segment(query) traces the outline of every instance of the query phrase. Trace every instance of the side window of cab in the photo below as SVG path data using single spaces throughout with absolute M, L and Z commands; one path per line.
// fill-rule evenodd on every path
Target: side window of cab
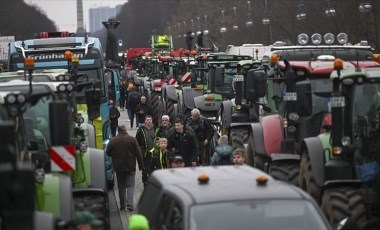
M 163 197 L 159 206 L 158 215 L 159 215 L 157 224 L 156 229 L 171 230 L 181 230 L 184 228 L 183 225 L 183 209 L 178 200 L 166 193 Z

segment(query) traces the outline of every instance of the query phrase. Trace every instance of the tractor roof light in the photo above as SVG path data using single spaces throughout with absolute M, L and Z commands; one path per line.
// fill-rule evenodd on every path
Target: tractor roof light
M 347 43 L 348 41 L 348 35 L 345 33 L 339 33 L 337 36 L 337 40 L 339 44 L 343 45 Z
M 299 34 L 297 38 L 297 40 L 300 45 L 307 45 L 309 38 L 307 34 L 303 33 L 301 34 Z
M 277 63 L 279 59 L 279 58 L 278 54 L 272 54 L 270 58 L 270 63 L 273 64 Z
M 318 33 L 314 33 L 311 37 L 312 44 L 315 45 L 320 45 L 322 42 L 322 35 Z
M 265 186 L 267 183 L 269 178 L 265 175 L 259 175 L 261 176 L 257 176 L 256 179 L 257 185 L 261 186 Z
M 209 174 L 203 173 L 198 176 L 198 180 L 199 184 L 208 184 L 208 183 L 210 179 L 208 175 Z
M 380 63 L 380 54 L 373 54 L 373 61 Z
M 78 63 L 79 61 L 79 57 L 75 55 L 74 54 L 71 58 L 71 62 L 74 63 Z
M 73 53 L 70 51 L 65 51 L 64 56 L 64 58 L 66 61 L 70 61 L 72 59 Z
M 204 100 L 205 98 L 205 101 L 213 101 L 215 98 L 214 97 L 209 95 L 210 96 L 205 96 Z
M 297 129 L 294 125 L 289 125 L 287 128 L 288 133 L 295 133 Z
M 333 34 L 331 33 L 327 33 L 323 36 L 324 42 L 328 45 L 332 45 L 334 43 L 335 39 Z
M 8 105 L 19 104 L 21 105 L 25 103 L 26 101 L 26 96 L 24 94 L 18 93 L 10 93 L 12 94 L 8 94 L 5 98 L 5 101 Z
M 33 71 L 35 62 L 34 58 L 28 57 L 27 56 L 24 60 L 24 65 L 26 70 L 28 70 L 31 75 L 31 71 Z
M 336 60 L 335 58 L 334 65 L 334 70 L 342 70 L 343 68 L 343 63 L 342 59 L 338 58 Z

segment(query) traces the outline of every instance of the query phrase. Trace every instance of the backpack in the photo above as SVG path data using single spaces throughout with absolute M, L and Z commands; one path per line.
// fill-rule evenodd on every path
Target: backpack
M 220 157 L 219 162 L 218 160 L 217 165 L 233 165 L 233 163 L 231 157 L 232 156 L 223 156 L 225 157 Z
M 130 97 L 129 104 L 131 107 L 135 107 L 136 106 L 140 103 L 141 97 L 141 96 L 138 92 L 134 91 L 130 93 Z

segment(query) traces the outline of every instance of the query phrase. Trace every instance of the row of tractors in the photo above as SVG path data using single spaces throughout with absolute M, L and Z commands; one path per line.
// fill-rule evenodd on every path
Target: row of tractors
M 142 74 L 151 84 L 142 89 L 149 91 L 151 104 L 157 104 L 157 115 L 168 114 L 173 119 L 178 113 L 187 116 L 192 108 L 197 108 L 218 127 L 218 134 L 228 134 L 231 145 L 235 148 L 244 148 L 246 152 L 246 163 L 270 173 L 275 178 L 286 181 L 302 188 L 315 198 L 334 227 L 342 221 L 349 219 L 357 224 L 363 229 L 377 229 L 379 214 L 380 173 L 378 152 L 380 147 L 377 143 L 380 136 L 380 96 L 379 90 L 380 72 L 379 55 L 373 54 L 373 49 L 364 42 L 355 45 L 349 44 L 347 35 L 342 33 L 337 36 L 315 34 L 310 38 L 305 34 L 298 35 L 299 45 L 289 46 L 279 43 L 269 47 L 270 52 L 260 55 L 242 55 L 234 53 L 191 52 L 187 51 L 186 55 L 171 56 L 164 59 L 158 56 L 156 60 L 163 68 L 157 68 L 160 78 Z
M 106 146 L 111 136 L 110 131 L 108 113 L 110 106 L 107 100 L 119 98 L 119 77 L 117 72 L 106 68 L 99 39 L 92 37 L 80 37 L 67 33 L 46 33 L 44 37 L 10 43 L 9 71 L 0 74 L 0 127 L 1 139 L 0 176 L 3 187 L 0 191 L 0 215 L 1 229 L 71 229 L 75 212 L 85 210 L 89 211 L 104 224 L 96 229 L 110 229 L 110 223 L 108 199 L 108 189 L 112 189 L 114 182 L 114 173 L 112 167 L 112 159 L 105 154 Z

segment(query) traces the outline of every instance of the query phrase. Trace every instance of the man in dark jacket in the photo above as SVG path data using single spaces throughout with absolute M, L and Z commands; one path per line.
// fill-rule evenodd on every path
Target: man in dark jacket
M 144 124 L 141 125 L 138 129 L 136 133 L 136 138 L 140 149 L 143 155 L 144 167 L 145 168 L 142 173 L 142 180 L 145 185 L 148 179 L 149 173 L 150 172 L 148 172 L 152 157 L 149 151 L 153 148 L 155 144 L 154 141 L 155 129 L 153 125 L 153 121 L 152 116 L 148 115 L 145 118 Z
M 120 210 L 125 210 L 126 206 L 129 211 L 134 211 L 133 202 L 135 182 L 136 164 L 136 159 L 138 164 L 140 172 L 143 168 L 143 161 L 141 152 L 136 139 L 128 134 L 124 125 L 118 126 L 118 135 L 111 139 L 107 147 L 107 154 L 112 157 L 113 167 L 116 173 L 117 178 L 119 195 L 120 203 Z M 127 197 L 125 196 L 127 191 Z
M 197 137 L 198 145 L 198 150 L 200 163 L 205 166 L 209 165 L 210 155 L 209 148 L 209 144 L 214 134 L 214 129 L 209 120 L 205 117 L 201 116 L 200 111 L 196 108 L 191 111 L 191 117 L 188 118 L 186 124 L 187 127 L 191 127 L 194 131 Z
M 155 137 L 165 138 L 169 137 L 168 136 L 169 129 L 173 126 L 170 123 L 170 119 L 168 115 L 163 115 L 161 119 L 161 123 L 158 129 L 156 129 Z
M 181 155 L 185 162 L 185 167 L 192 166 L 196 166 L 198 162 L 198 156 L 197 139 L 194 133 L 190 131 L 187 127 L 184 127 L 184 121 L 178 118 L 175 122 L 175 131 L 170 133 L 168 137 L 168 149 L 176 155 Z
M 129 83 L 128 90 L 129 90 L 127 98 L 127 102 L 129 110 L 128 109 L 128 114 L 130 121 L 130 127 L 133 128 L 133 125 L 135 116 L 136 106 L 140 103 L 141 97 L 141 95 L 136 87 L 130 84 Z M 136 120 L 136 124 L 139 124 L 138 123 L 137 118 Z M 135 126 L 138 127 L 137 125 Z
M 120 117 L 120 113 L 115 104 L 117 103 L 111 99 L 110 103 L 112 106 L 109 111 L 110 125 L 111 129 L 111 133 L 112 137 L 116 136 L 116 130 L 118 126 L 118 118 Z
M 137 105 L 135 109 L 136 117 L 138 125 L 142 125 L 144 123 L 145 117 L 145 116 L 149 115 L 152 116 L 152 110 L 150 105 L 148 104 L 145 96 L 141 96 L 140 104 Z

